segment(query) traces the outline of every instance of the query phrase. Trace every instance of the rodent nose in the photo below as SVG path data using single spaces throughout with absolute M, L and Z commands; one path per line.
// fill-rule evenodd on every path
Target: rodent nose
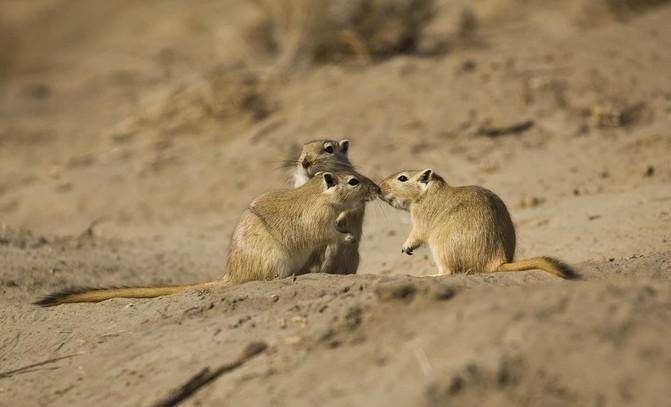
M 307 157 L 304 157 L 301 163 L 302 167 L 306 169 L 310 166 L 310 163 Z

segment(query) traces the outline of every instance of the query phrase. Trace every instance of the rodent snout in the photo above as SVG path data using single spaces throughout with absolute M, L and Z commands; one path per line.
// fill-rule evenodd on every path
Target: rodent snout
M 367 201 L 371 201 L 382 196 L 381 193 L 380 187 L 376 184 L 371 182 L 371 186 L 369 190 L 369 194 L 366 199 Z
M 377 185 L 378 187 L 379 192 L 378 192 L 380 196 L 382 196 L 386 194 L 386 190 L 388 190 L 386 183 L 386 180 L 381 182 Z
M 393 200 L 394 198 L 388 185 L 386 181 L 386 179 L 379 184 L 379 189 L 378 196 L 384 201 L 390 204 Z
M 302 167 L 305 169 L 307 169 L 311 164 L 307 157 L 304 157 L 301 162 Z

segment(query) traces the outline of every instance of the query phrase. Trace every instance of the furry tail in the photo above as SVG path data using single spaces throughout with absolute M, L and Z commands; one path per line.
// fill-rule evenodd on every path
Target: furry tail
M 56 292 L 48 295 L 33 304 L 46 307 L 69 303 L 98 302 L 114 298 L 150 298 L 181 293 L 191 289 L 199 289 L 210 288 L 225 284 L 224 280 L 204 283 L 188 285 L 157 287 L 141 287 L 121 288 L 99 289 L 73 289 Z
M 559 260 L 548 257 L 536 257 L 515 262 L 505 263 L 501 264 L 496 271 L 498 272 L 521 271 L 539 269 L 565 279 L 572 279 L 578 276 L 574 269 Z

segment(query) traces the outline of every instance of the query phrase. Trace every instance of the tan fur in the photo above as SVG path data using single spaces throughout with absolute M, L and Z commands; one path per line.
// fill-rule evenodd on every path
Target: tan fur
M 37 305 L 48 306 L 53 306 L 68 303 L 77 303 L 98 302 L 113 298 L 150 298 L 181 293 L 190 290 L 205 289 L 225 285 L 224 280 L 198 284 L 160 287 L 141 287 L 119 288 L 99 289 L 69 290 L 53 293 L 36 302 Z
M 396 208 L 410 211 L 413 224 L 413 228 L 401 251 L 409 255 L 418 247 L 428 243 L 441 274 L 480 272 L 517 271 L 535 269 L 540 269 L 563 278 L 571 277 L 572 270 L 557 260 L 541 257 L 513 263 L 516 242 L 514 227 L 505 204 L 496 194 L 484 188 L 477 186 L 452 187 L 430 169 L 419 171 L 403 171 L 387 178 L 380 185 L 383 199 Z M 408 179 L 402 182 L 403 177 Z
M 346 239 L 338 241 L 329 246 L 323 246 L 313 252 L 300 273 L 321 272 L 336 274 L 356 274 L 360 260 L 359 245 L 363 230 L 363 222 L 366 210 L 363 206 L 359 209 L 348 211 L 341 216 L 341 223 L 346 223 L 347 229 L 341 231 L 347 234 Z M 321 139 L 308 142 L 303 145 L 298 161 L 296 161 L 293 174 L 295 186 L 299 186 L 320 171 L 336 172 L 345 171 L 353 171 L 353 167 L 348 157 L 348 153 L 350 142 L 346 140 L 337 140 Z M 326 151 L 329 146 L 332 152 Z
M 343 237 L 336 229 L 336 221 L 341 213 L 361 207 L 367 201 L 378 197 L 379 189 L 371 180 L 352 172 L 340 174 L 320 173 L 300 188 L 264 194 L 253 201 L 243 213 L 233 233 L 227 264 L 226 274 L 220 280 L 198 284 L 178 286 L 90 290 L 52 294 L 37 303 L 46 306 L 77 302 L 96 302 L 112 298 L 146 298 L 179 293 L 192 289 L 214 288 L 254 280 L 269 280 L 299 274 L 309 257 L 317 248 L 326 246 Z M 361 182 L 354 187 L 347 182 L 354 178 Z
M 562 278 L 570 278 L 575 277 L 575 272 L 567 265 L 553 258 L 547 257 L 537 257 L 510 263 L 505 263 L 499 266 L 499 268 L 495 271 L 523 271 L 537 269 L 543 270 Z
M 235 282 L 282 277 L 306 271 L 304 266 L 316 249 L 328 246 L 342 239 L 336 228 L 336 220 L 342 212 L 363 207 L 363 201 L 376 198 L 379 190 L 373 182 L 353 172 L 334 174 L 338 181 L 336 186 L 319 193 L 324 183 L 319 175 L 297 189 L 267 194 L 252 202 L 249 210 L 245 211 L 239 225 L 233 235 L 232 248 L 227 269 L 228 276 Z M 258 256 L 258 250 L 250 251 L 256 242 L 260 245 L 263 239 L 265 256 Z M 347 184 L 353 176 L 362 182 L 355 187 Z

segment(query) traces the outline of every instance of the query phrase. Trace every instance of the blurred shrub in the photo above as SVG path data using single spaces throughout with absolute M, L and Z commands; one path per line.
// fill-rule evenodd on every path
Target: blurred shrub
M 624 17 L 630 13 L 640 11 L 643 9 L 653 6 L 659 5 L 667 2 L 670 0 L 608 0 L 608 4 L 615 14 L 620 17 Z
M 270 97 L 268 89 L 256 76 L 244 66 L 218 66 L 209 73 L 193 79 L 184 84 L 178 84 L 173 88 L 168 87 L 157 96 L 154 103 L 148 103 L 146 109 L 127 118 L 109 131 L 108 135 L 115 145 L 125 144 L 141 133 L 151 133 L 163 140 L 184 136 L 191 136 L 211 133 L 213 128 L 224 133 L 223 129 L 235 127 L 241 123 L 261 121 L 273 113 L 277 106 Z
M 400 53 L 411 53 L 415 51 L 421 38 L 423 29 L 434 16 L 434 0 L 254 0 L 260 16 L 248 33 L 248 38 L 255 47 L 277 58 L 280 65 L 289 66 L 302 63 L 341 62 L 347 60 L 359 62 L 383 58 Z

